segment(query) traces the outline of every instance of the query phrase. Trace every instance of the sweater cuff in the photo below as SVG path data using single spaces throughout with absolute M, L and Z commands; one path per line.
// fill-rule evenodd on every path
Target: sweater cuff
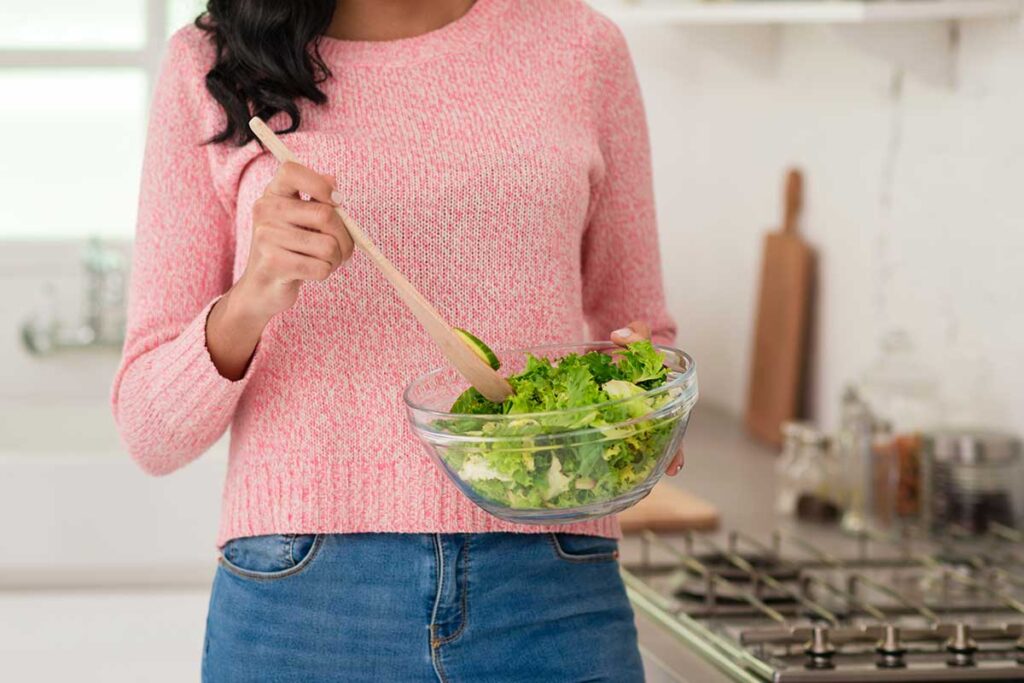
M 183 394 L 179 405 L 194 405 L 197 399 L 207 406 L 232 407 L 258 369 L 262 358 L 262 341 L 258 343 L 244 375 L 239 380 L 231 380 L 221 375 L 214 363 L 207 346 L 206 329 L 208 318 L 213 307 L 222 297 L 217 297 L 204 307 L 172 343 L 166 362 L 168 367 L 157 375 L 165 379 L 161 389 L 169 394 L 182 393 L 191 396 L 190 400 Z
M 206 330 L 209 316 L 214 306 L 221 300 L 222 296 L 218 296 L 208 304 L 204 308 L 180 335 L 179 340 L 183 346 L 183 350 L 190 349 L 198 356 L 196 369 L 201 373 L 206 385 L 210 388 L 224 389 L 241 391 L 247 385 L 263 355 L 261 351 L 263 345 L 262 340 L 258 341 L 244 373 L 242 377 L 236 380 L 229 379 L 220 374 L 214 363 L 207 344 Z

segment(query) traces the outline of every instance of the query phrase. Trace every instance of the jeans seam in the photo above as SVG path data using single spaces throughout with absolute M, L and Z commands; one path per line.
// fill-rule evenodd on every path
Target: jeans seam
M 436 594 L 428 628 L 428 646 L 430 650 L 432 665 L 440 683 L 448 683 L 446 674 L 440 659 L 439 643 L 436 638 L 436 620 L 443 589 L 444 573 L 444 555 L 441 543 L 441 536 L 438 532 L 432 535 L 435 551 L 435 563 L 437 574 Z
M 462 635 L 466 628 L 468 623 L 469 574 L 470 570 L 470 536 L 467 535 L 465 543 L 463 559 L 462 563 L 464 580 L 461 598 L 461 619 L 460 624 L 457 630 L 449 636 L 437 639 L 438 645 L 444 645 L 452 642 Z
M 440 660 L 440 651 L 432 648 L 432 660 L 434 664 L 434 669 L 440 683 L 448 683 L 448 679 L 445 671 L 443 665 Z
M 549 532 L 547 535 L 549 542 L 558 558 L 567 562 L 580 563 L 599 563 L 617 560 L 619 556 L 618 550 L 610 552 L 581 555 L 566 552 L 559 541 L 555 532 Z
M 299 562 L 284 570 L 273 572 L 256 572 L 244 569 L 233 564 L 222 555 L 218 560 L 221 567 L 230 574 L 246 579 L 258 581 L 274 581 L 292 576 L 301 572 L 309 566 L 318 554 L 325 540 L 325 535 L 317 534 L 309 553 Z
M 294 556 L 294 543 L 297 537 L 297 534 L 289 534 L 288 551 L 288 556 L 287 558 L 291 565 L 294 567 L 297 563 Z

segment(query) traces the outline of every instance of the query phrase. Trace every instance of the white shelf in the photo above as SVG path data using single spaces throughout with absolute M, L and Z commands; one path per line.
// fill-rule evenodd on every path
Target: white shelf
M 675 25 L 838 24 L 898 23 L 1020 17 L 1022 0 L 741 0 L 737 1 L 717 0 L 703 2 L 696 0 L 592 0 L 592 5 L 620 24 Z

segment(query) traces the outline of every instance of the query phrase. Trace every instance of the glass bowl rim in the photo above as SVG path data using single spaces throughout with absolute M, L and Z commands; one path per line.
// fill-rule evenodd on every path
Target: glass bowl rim
M 665 345 L 653 344 L 655 348 L 664 353 L 669 353 L 685 360 L 686 366 L 682 372 L 668 368 L 677 374 L 664 384 L 636 395 L 581 407 L 550 411 L 507 414 L 465 414 L 431 409 L 415 404 L 411 399 L 410 395 L 414 388 L 426 382 L 443 372 L 454 370 L 449 366 L 442 366 L 426 371 L 410 381 L 403 393 L 403 400 L 408 409 L 435 419 L 476 418 L 490 422 L 529 419 L 541 417 L 563 416 L 592 411 L 638 399 L 644 399 L 659 395 L 675 388 L 685 388 L 692 385 L 696 372 L 696 363 L 690 355 L 679 349 Z M 497 351 L 497 355 L 514 354 L 525 354 L 542 355 L 542 351 L 572 347 L 589 350 L 616 349 L 624 348 L 612 342 L 592 341 L 594 342 L 557 343 Z M 653 415 L 661 409 L 657 409 L 647 415 Z M 648 416 L 644 416 L 633 420 L 643 419 Z

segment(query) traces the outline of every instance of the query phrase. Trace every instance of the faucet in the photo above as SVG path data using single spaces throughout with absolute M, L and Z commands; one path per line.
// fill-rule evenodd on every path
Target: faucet
M 82 262 L 85 279 L 84 317 L 76 323 L 70 324 L 61 321 L 56 311 L 56 298 L 52 285 L 46 287 L 47 306 L 44 314 L 34 315 L 22 325 L 22 341 L 27 350 L 34 355 L 48 355 L 61 351 L 92 348 L 120 350 L 124 339 L 125 307 L 125 273 L 123 257 L 117 249 L 105 245 L 97 238 L 88 242 Z

